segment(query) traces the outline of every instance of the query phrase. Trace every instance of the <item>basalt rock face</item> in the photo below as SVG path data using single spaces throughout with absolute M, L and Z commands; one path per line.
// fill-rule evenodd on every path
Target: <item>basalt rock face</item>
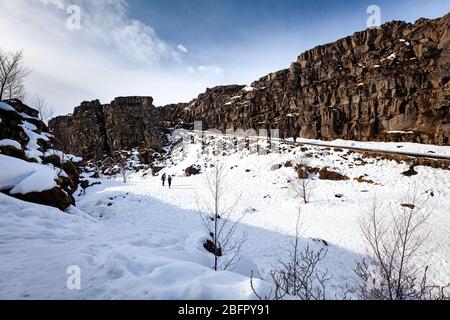
M 121 97 L 116 99 L 109 104 L 101 105 L 99 101 L 85 102 L 75 109 L 73 115 L 58 117 L 50 121 L 49 126 L 52 133 L 58 138 L 60 146 L 64 151 L 81 156 L 87 159 L 99 160 L 118 151 L 142 147 L 151 148 L 158 150 L 164 147 L 165 143 L 164 126 L 160 113 L 153 105 L 153 99 L 149 97 Z
M 79 173 L 74 163 L 72 163 L 73 158 L 63 154 L 55 149 L 56 140 L 49 132 L 48 128 L 39 118 L 39 112 L 29 107 L 18 100 L 9 100 L 2 103 L 0 107 L 0 159 L 0 170 L 6 170 L 0 185 L 0 192 L 24 201 L 55 207 L 64 210 L 76 203 L 72 195 L 78 187 L 79 181 Z M 36 192 L 32 189 L 41 188 L 40 183 L 32 176 L 39 175 L 40 170 L 55 171 L 54 186 L 46 190 Z M 15 187 L 20 184 L 20 191 L 13 192 Z M 11 163 L 17 164 L 11 167 Z
M 73 115 L 69 116 L 64 116 L 53 119 L 48 123 L 51 131 L 58 140 L 59 146 L 63 151 L 82 156 L 84 158 L 89 159 L 100 158 L 109 153 L 106 134 L 105 123 L 105 118 L 102 106 L 98 100 L 88 102 L 82 102 L 80 106 L 75 109 Z
M 204 126 L 211 128 L 217 128 L 221 124 L 227 124 L 231 123 L 233 119 L 229 118 L 230 114 L 230 110 L 226 107 L 230 105 L 230 101 L 236 100 L 241 97 L 241 92 L 246 86 L 233 85 L 228 86 L 220 86 L 210 89 L 205 92 L 189 103 L 173 104 L 160 108 L 163 119 L 173 126 L 181 126 L 193 128 L 193 121 L 202 121 Z
M 159 113 L 156 108 L 152 105 L 153 99 L 149 97 L 127 97 L 125 98 L 116 98 L 111 104 L 104 106 L 105 123 L 107 142 L 109 147 L 112 151 L 123 150 L 145 146 L 149 146 L 156 149 L 161 149 L 165 144 L 163 132 L 163 124 Z
M 319 46 L 300 55 L 290 68 L 268 75 L 255 82 L 248 88 L 241 86 L 227 86 L 210 89 L 188 104 L 169 105 L 161 108 L 163 119 L 173 125 L 192 127 L 192 121 L 203 121 L 204 129 L 213 128 L 222 130 L 231 129 L 279 129 L 282 137 L 301 137 L 327 140 L 338 139 L 403 141 L 449 145 L 450 136 L 450 13 L 442 18 L 434 20 L 420 19 L 414 24 L 396 21 L 388 23 L 379 28 L 359 32 L 330 44 Z

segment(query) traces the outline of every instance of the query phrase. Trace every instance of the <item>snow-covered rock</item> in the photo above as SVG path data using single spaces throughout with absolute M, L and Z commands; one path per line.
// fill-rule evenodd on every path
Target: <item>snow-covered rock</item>
M 0 146 L 9 146 L 13 147 L 17 149 L 21 149 L 22 148 L 20 143 L 15 140 L 7 139 L 2 139 L 4 140 L 0 140 Z
M 46 125 L 38 119 L 38 111 L 27 106 L 18 100 L 12 100 L 7 103 L 3 102 L 0 105 L 0 191 L 23 200 L 53 206 L 65 211 L 69 205 L 74 204 L 73 194 L 77 188 L 78 180 L 78 172 L 71 164 L 71 160 L 80 160 L 73 156 L 66 155 L 53 149 L 54 137 L 49 133 Z
M 0 190 L 10 189 L 10 194 L 25 194 L 35 192 L 40 192 L 52 189 L 57 186 L 55 181 L 58 175 L 54 168 L 49 166 L 32 163 L 11 157 L 0 155 L 0 166 L 3 171 L 0 175 Z

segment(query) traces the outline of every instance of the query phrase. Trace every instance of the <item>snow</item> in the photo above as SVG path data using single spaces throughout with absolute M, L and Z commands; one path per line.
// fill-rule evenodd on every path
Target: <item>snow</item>
M 203 249 L 199 249 L 197 238 L 185 228 L 198 228 L 196 216 L 191 212 L 187 212 L 150 198 L 142 198 L 142 203 L 137 202 L 138 197 L 131 197 L 130 208 L 119 200 L 114 204 L 119 206 L 101 221 L 93 218 L 73 207 L 65 215 L 55 209 L 27 203 L 0 194 L 0 225 L 2 229 L 0 236 L 0 277 L 2 281 L 0 288 L 0 298 L 5 299 L 192 299 L 255 299 L 248 277 L 236 273 L 223 271 L 216 272 L 209 269 L 210 255 Z M 81 291 L 66 289 L 67 268 L 75 264 L 81 268 Z M 99 200 L 114 193 L 118 194 L 121 186 L 117 183 L 109 182 L 107 193 L 97 190 L 90 196 Z M 258 289 L 264 292 L 269 290 L 268 284 L 256 279 L 255 282 Z M 134 210 L 120 213 L 118 207 L 130 209 L 134 206 Z M 144 208 L 150 204 L 151 208 Z
M 55 137 L 51 134 L 47 132 L 42 132 L 41 134 L 44 136 L 48 138 L 53 138 Z
M 410 46 L 410 42 L 404 39 L 402 39 L 398 40 L 403 43 L 407 46 Z
M 364 148 L 371 149 L 375 151 L 397 151 L 401 148 L 401 152 L 406 152 L 425 155 L 432 153 L 437 156 L 450 157 L 450 147 L 446 146 L 440 146 L 423 144 L 403 142 L 402 143 L 396 142 L 365 142 L 349 140 L 341 140 L 341 139 L 330 141 L 326 141 L 311 139 L 307 139 L 301 138 L 296 140 L 299 143 L 310 143 L 315 144 L 327 145 L 335 147 L 349 147 Z M 293 141 L 292 137 L 291 139 L 287 139 L 287 141 Z
M 76 156 L 69 154 L 65 154 L 65 158 L 70 161 L 74 163 L 79 163 L 83 161 L 83 158 L 81 157 Z
M 0 176 L 0 190 L 12 189 L 9 194 L 25 194 L 33 192 L 40 192 L 54 188 L 56 184 L 55 180 L 57 177 L 55 170 L 48 166 L 28 162 L 8 156 L 0 155 L 0 167 L 2 168 L 2 172 Z
M 29 138 L 29 141 L 27 146 L 26 155 L 29 159 L 30 158 L 37 160 L 40 164 L 42 161 L 41 157 L 44 155 L 40 150 L 39 152 L 40 145 L 38 144 L 38 140 L 40 139 L 45 141 L 49 141 L 49 138 L 45 135 L 36 133 L 37 127 L 33 124 L 26 121 L 23 121 L 21 125 L 20 125 L 23 129 L 26 134 Z
M 18 113 L 20 114 L 22 118 L 34 120 L 41 120 L 38 118 L 30 116 L 27 114 L 23 112 Z
M 365 248 L 360 234 L 359 219 L 376 194 L 387 203 L 397 206 L 408 189 L 418 185 L 422 194 L 429 190 L 433 190 L 435 195 L 428 204 L 433 208 L 432 226 L 436 229 L 429 247 L 434 252 L 431 265 L 435 265 L 434 271 L 437 279 L 449 282 L 448 261 L 450 254 L 447 231 L 450 226 L 448 215 L 450 204 L 447 200 L 449 195 L 450 172 L 426 167 L 417 168 L 419 175 L 411 178 L 404 177 L 400 174 L 407 169 L 408 165 L 385 160 L 379 161 L 367 159 L 368 164 L 364 166 L 356 166 L 358 154 L 347 155 L 348 161 L 341 157 L 346 153 L 335 152 L 327 155 L 323 147 L 308 147 L 310 153 L 318 155 L 310 160 L 310 166 L 323 168 L 327 166 L 350 177 L 350 181 L 342 182 L 316 181 L 312 203 L 302 208 L 302 216 L 305 239 L 325 239 L 330 245 L 327 266 L 334 278 L 333 283 L 337 288 L 342 288 L 342 283 L 352 283 L 352 264 L 355 260 L 364 256 Z M 271 171 L 272 165 L 291 161 L 295 162 L 295 152 L 299 153 L 299 146 L 286 155 L 272 154 L 262 156 L 244 152 L 231 155 L 225 159 L 228 167 L 238 166 L 229 172 L 233 193 L 243 196 L 236 212 L 249 212 L 250 207 L 257 211 L 247 215 L 244 220 L 249 239 L 244 248 L 243 254 L 255 263 L 263 275 L 267 275 L 273 265 L 283 252 L 280 248 L 286 248 L 288 240 L 286 236 L 294 235 L 294 228 L 297 215 L 297 204 L 289 190 L 287 181 L 296 175 L 292 168 L 283 168 L 277 171 Z M 198 145 L 187 146 L 183 145 L 183 154 L 174 159 L 176 165 L 167 169 L 167 173 L 176 175 L 175 183 L 181 186 L 170 193 L 161 191 L 157 182 L 155 186 L 148 182 L 134 182 L 162 201 L 174 204 L 182 208 L 194 210 L 196 205 L 191 196 L 195 192 L 201 195 L 206 191 L 202 185 L 203 176 L 184 178 L 183 169 L 194 163 L 203 164 L 201 149 Z M 378 184 L 358 184 L 353 179 L 366 174 Z M 443 154 L 450 152 L 450 147 L 422 146 L 426 150 L 441 150 Z M 384 143 L 372 143 L 381 149 L 386 148 Z M 334 196 L 339 193 L 345 195 L 341 200 Z M 184 188 L 193 188 L 190 195 Z
M 20 143 L 15 140 L 7 139 L 2 139 L 4 140 L 0 140 L 0 146 L 9 146 L 13 147 L 17 149 L 21 149 L 22 148 Z
M 0 102 L 0 109 L 3 110 L 7 111 L 16 112 L 16 110 L 14 108 L 7 104 L 2 102 Z
M 82 159 L 84 158 L 69 154 L 65 153 L 61 151 L 52 149 L 48 149 L 44 154 L 44 157 L 54 156 L 55 155 L 59 157 L 60 159 L 64 159 L 64 161 L 69 161 L 74 163 L 78 163 L 84 160 Z
M 397 57 L 397 53 L 394 53 L 392 54 L 386 58 L 389 60 L 395 60 Z
M 407 131 L 387 131 L 388 134 L 413 134 L 413 132 L 411 131 L 405 132 Z
M 227 175 L 230 192 L 225 196 L 225 200 L 240 198 L 232 220 L 246 213 L 238 231 L 248 237 L 242 248 L 240 263 L 228 271 L 215 272 L 211 270 L 212 256 L 203 249 L 202 244 L 205 237 L 198 213 L 196 195 L 206 194 L 204 175 L 186 177 L 183 170 L 193 164 L 204 165 L 209 163 L 211 157 L 202 151 L 201 142 L 191 143 L 189 138 L 175 148 L 164 172 L 174 176 L 173 189 L 163 188 L 159 177 L 143 176 L 143 172 L 132 173 L 126 185 L 115 179 L 88 180 L 102 183 L 86 189 L 86 193 L 76 196 L 77 206 L 64 214 L 57 210 L 22 202 L 0 194 L 0 298 L 13 299 L 253 299 L 249 276 L 252 272 L 264 280 L 255 280 L 256 288 L 263 296 L 270 291 L 270 272 L 279 260 L 288 257 L 287 250 L 294 235 L 299 203 L 290 190 L 288 180 L 295 176 L 295 169 L 286 167 L 272 171 L 273 164 L 284 164 L 302 154 L 301 147 L 286 146 L 286 153 L 261 155 L 245 149 L 223 157 L 226 167 L 233 168 Z M 314 189 L 310 204 L 301 206 L 301 245 L 308 245 L 317 250 L 324 248 L 329 251 L 323 265 L 333 278 L 327 284 L 328 298 L 333 299 L 342 295 L 356 280 L 353 271 L 356 262 L 365 257 L 366 250 L 359 224 L 360 218 L 376 195 L 386 205 L 397 208 L 408 189 L 417 186 L 421 198 L 433 193 L 425 205 L 432 213 L 428 223 L 432 233 L 424 246 L 428 254 L 421 258 L 430 265 L 429 277 L 436 283 L 450 283 L 449 199 L 450 171 L 417 166 L 418 176 L 406 177 L 401 174 L 409 165 L 386 160 L 365 159 L 367 164 L 358 166 L 360 155 L 328 150 L 322 147 L 304 146 L 312 157 L 308 159 L 313 167 L 327 167 L 348 176 L 351 180 L 338 182 L 314 180 Z M 397 150 L 398 144 L 409 150 L 434 151 L 450 155 L 450 148 L 408 144 L 361 143 L 363 145 Z M 81 290 L 66 289 L 67 267 L 78 264 L 82 271 Z M 207 152 L 215 145 L 222 145 L 226 138 L 211 138 Z M 362 176 L 374 180 L 376 184 L 358 183 L 352 179 Z M 328 247 L 312 239 L 322 239 L 329 243 Z M 358 142 L 336 141 L 342 145 Z M 336 198 L 336 194 L 342 194 L 343 198 Z

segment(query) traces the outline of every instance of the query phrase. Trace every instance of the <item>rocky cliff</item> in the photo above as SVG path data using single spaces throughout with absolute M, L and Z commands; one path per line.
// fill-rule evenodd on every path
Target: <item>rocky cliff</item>
M 190 127 L 193 121 L 203 121 L 204 128 L 231 129 L 279 129 L 283 137 L 301 137 L 326 140 L 337 139 L 404 141 L 448 145 L 450 137 L 450 13 L 442 18 L 434 20 L 421 19 L 414 24 L 396 21 L 385 24 L 380 28 L 363 31 L 330 44 L 319 46 L 300 55 L 289 69 L 270 74 L 253 83 L 251 87 L 227 86 L 210 89 L 188 104 L 169 105 L 162 108 L 163 119 L 173 124 Z
M 79 107 L 75 108 L 73 115 L 58 117 L 50 121 L 49 126 L 53 134 L 58 138 L 60 148 L 67 152 L 82 156 L 87 159 L 101 159 L 118 151 L 142 147 L 151 148 L 159 150 L 165 146 L 164 126 L 160 113 L 153 105 L 153 99 L 149 97 L 121 97 L 116 99 L 109 104 L 103 105 L 97 100 L 89 102 L 83 102 Z
M 228 129 L 279 129 L 282 137 L 299 137 L 328 140 L 341 139 L 387 141 L 405 141 L 445 145 L 450 145 L 450 13 L 442 18 L 433 20 L 421 19 L 414 24 L 397 21 L 388 23 L 377 29 L 370 29 L 322 46 L 306 51 L 287 69 L 270 74 L 254 82 L 250 87 L 237 85 L 221 86 L 209 89 L 189 103 L 181 103 L 155 108 L 150 97 L 118 98 L 108 105 L 101 105 L 99 101 L 84 102 L 77 108 L 72 116 L 59 117 L 50 121 L 50 129 L 60 141 L 60 145 L 65 151 L 92 159 L 98 159 L 122 149 L 130 150 L 137 147 L 161 149 L 165 142 L 163 133 L 164 127 L 178 127 L 193 128 L 193 121 L 202 121 L 204 130 L 214 128 L 224 131 Z

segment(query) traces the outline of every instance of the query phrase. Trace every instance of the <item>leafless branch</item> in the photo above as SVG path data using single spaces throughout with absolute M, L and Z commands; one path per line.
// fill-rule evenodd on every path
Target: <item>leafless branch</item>
M 32 103 L 33 107 L 38 111 L 39 111 L 39 119 L 43 122 L 47 124 L 49 120 L 53 119 L 54 113 L 54 109 L 46 104 L 45 99 L 38 95 L 37 95 L 33 98 Z
M 203 227 L 209 236 L 208 242 L 204 245 L 207 250 L 214 255 L 214 270 L 227 270 L 239 262 L 239 253 L 246 239 L 244 235 L 240 236 L 237 235 L 237 229 L 245 215 L 236 218 L 236 208 L 239 201 L 239 196 L 233 202 L 229 203 L 225 197 L 228 191 L 226 183 L 227 171 L 224 163 L 219 158 L 215 158 L 213 167 L 205 172 L 205 183 L 208 189 L 207 195 L 207 199 L 200 199 L 196 196 L 196 200 Z
M 298 176 L 291 180 L 290 183 L 291 188 L 297 198 L 301 200 L 304 204 L 308 204 L 312 193 L 314 188 L 314 182 L 309 175 L 308 170 L 308 164 L 307 160 L 303 155 L 297 158 L 297 167 L 298 173 L 297 171 Z
M 288 296 L 296 297 L 302 300 L 326 300 L 326 282 L 331 279 L 327 270 L 322 270 L 320 267 L 321 262 L 326 258 L 328 252 L 324 249 L 315 252 L 309 245 L 301 249 L 300 227 L 301 229 L 300 216 L 299 212 L 296 228 L 296 236 L 291 242 L 291 248 L 289 252 L 287 260 L 278 260 L 278 266 L 270 274 L 275 289 L 274 295 L 269 298 L 275 300 L 280 300 Z
M 359 292 L 360 298 L 372 300 L 407 300 L 444 299 L 445 289 L 428 284 L 427 275 L 429 267 L 420 263 L 417 258 L 423 255 L 423 246 L 430 234 L 425 225 L 431 213 L 425 207 L 426 201 L 421 202 L 418 197 L 417 189 L 409 192 L 408 196 L 404 199 L 402 207 L 388 209 L 380 205 L 375 197 L 370 209 L 361 222 L 361 230 L 368 247 L 368 258 L 358 263 L 355 269 L 356 274 L 361 281 Z
M 6 52 L 0 49 L 0 101 L 6 98 L 11 99 L 18 99 L 23 98 L 24 94 L 24 82 L 25 78 L 29 75 L 30 71 L 25 67 L 23 65 L 24 56 L 22 51 L 18 51 L 14 53 L 10 52 Z

